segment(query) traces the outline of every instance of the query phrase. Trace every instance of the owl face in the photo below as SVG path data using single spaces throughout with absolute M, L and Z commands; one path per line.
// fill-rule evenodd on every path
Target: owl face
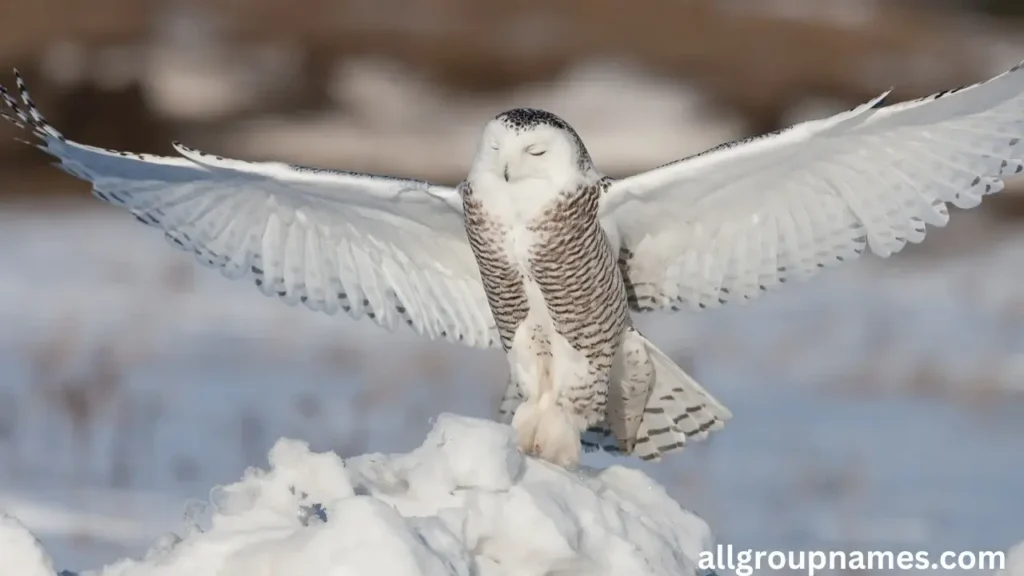
M 513 185 L 531 182 L 553 183 L 559 185 L 580 174 L 581 153 L 577 138 L 571 128 L 556 116 L 546 112 L 528 109 L 515 109 L 502 114 L 487 124 L 481 139 L 472 170 L 476 175 Z

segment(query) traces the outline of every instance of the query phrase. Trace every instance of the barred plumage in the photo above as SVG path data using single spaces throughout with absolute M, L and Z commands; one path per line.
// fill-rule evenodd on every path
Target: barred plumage
M 628 321 L 624 287 L 608 240 L 596 217 L 599 199 L 605 184 L 601 183 L 565 193 L 554 201 L 528 229 L 535 234 L 535 244 L 530 256 L 528 269 L 520 271 L 501 249 L 509 231 L 474 198 L 471 184 L 461 184 L 467 224 L 467 235 L 481 271 L 486 294 L 497 323 L 503 346 L 507 352 L 511 347 L 514 334 L 526 318 L 529 308 L 524 282 L 530 280 L 539 287 L 555 330 L 588 359 L 586 379 L 565 392 L 565 398 L 589 426 L 604 419 L 607 402 L 607 382 Z M 529 326 L 529 337 L 536 345 L 536 355 L 552 357 L 550 338 L 540 326 Z M 523 397 L 518 385 L 512 384 L 512 396 L 501 404 L 500 415 L 509 414 Z
M 532 252 L 529 274 L 540 288 L 555 330 L 588 359 L 586 378 L 565 392 L 565 397 L 590 426 L 603 419 L 607 401 L 607 385 L 615 355 L 620 347 L 627 320 L 624 285 L 606 236 L 597 219 L 598 202 L 604 186 L 599 183 L 565 193 L 529 227 L 534 233 L 536 243 Z
M 466 181 L 458 187 L 463 201 L 463 209 L 465 216 L 467 238 L 481 273 L 481 279 L 488 302 L 496 323 L 502 347 L 508 353 L 516 329 L 526 317 L 528 310 L 527 296 L 524 289 L 522 276 L 516 268 L 504 255 L 501 248 L 506 232 L 497 221 L 489 217 L 479 200 L 474 198 L 471 186 Z
M 553 380 L 563 371 L 552 366 L 553 350 L 552 338 L 559 337 L 584 358 L 578 371 L 570 375 L 571 382 L 553 383 L 555 405 L 573 418 L 573 426 L 579 431 L 608 421 L 609 386 L 615 361 L 619 357 L 628 318 L 625 289 L 614 251 L 597 218 L 598 204 L 606 182 L 599 181 L 563 192 L 549 202 L 524 228 L 532 237 L 525 261 L 519 262 L 505 246 L 515 224 L 503 223 L 476 198 L 471 182 L 461 185 L 469 242 L 481 271 L 486 294 L 506 352 L 512 349 L 518 330 L 528 342 L 530 360 L 543 366 L 538 372 Z M 508 397 L 502 404 L 503 416 L 511 415 L 521 402 L 537 395 L 523 392 L 522 379 L 513 365 L 510 377 Z M 543 307 L 542 313 L 535 310 L 531 321 L 527 322 L 531 306 L 527 292 L 530 287 L 540 294 L 534 305 Z M 620 396 L 615 415 L 624 413 Z M 530 450 L 543 451 L 542 447 L 525 447 Z

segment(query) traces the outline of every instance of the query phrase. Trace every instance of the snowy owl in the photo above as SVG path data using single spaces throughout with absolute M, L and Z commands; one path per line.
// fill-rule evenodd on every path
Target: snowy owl
M 577 133 L 555 114 L 527 108 L 504 112 L 486 124 L 467 178 L 455 188 L 414 180 L 275 163 L 234 160 L 174 144 L 180 156 L 168 157 L 107 150 L 70 141 L 43 119 L 15 71 L 22 105 L 3 90 L 11 121 L 31 131 L 65 171 L 92 183 L 95 197 L 129 211 L 142 223 L 162 229 L 169 241 L 230 278 L 250 277 L 263 293 L 318 311 L 368 318 L 388 330 L 405 323 L 421 335 L 477 347 L 502 347 L 511 371 L 497 415 L 513 426 L 521 450 L 565 467 L 577 464 L 582 450 L 599 449 L 655 461 L 722 427 L 732 414 L 634 327 L 633 314 L 658 310 L 702 309 L 754 298 L 769 289 L 859 256 L 867 248 L 883 258 L 925 238 L 926 225 L 943 226 L 948 219 L 947 203 L 967 209 L 1003 187 L 1002 178 L 1024 170 L 1024 73 L 1020 65 L 988 81 L 913 101 L 884 105 L 886 94 L 843 113 L 730 144 L 619 180 L 600 174 Z

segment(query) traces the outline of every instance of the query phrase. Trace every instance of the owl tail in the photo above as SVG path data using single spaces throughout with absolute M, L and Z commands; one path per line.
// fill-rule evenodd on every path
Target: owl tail
M 655 369 L 655 385 L 647 404 L 638 432 L 633 454 L 644 460 L 657 461 L 665 454 L 681 451 L 686 445 L 688 440 L 703 440 L 713 431 L 721 429 L 733 415 L 724 405 L 712 396 L 680 367 L 644 337 L 637 332 L 635 336 L 641 338 Z

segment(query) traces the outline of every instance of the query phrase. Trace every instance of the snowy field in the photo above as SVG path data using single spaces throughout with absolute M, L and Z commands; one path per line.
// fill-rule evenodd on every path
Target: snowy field
M 81 570 L 142 553 L 170 530 L 181 532 L 205 510 L 211 487 L 236 483 L 249 465 L 267 468 L 267 453 L 280 437 L 302 439 L 315 451 L 333 450 L 342 459 L 373 452 L 407 452 L 422 444 L 442 412 L 488 418 L 503 384 L 503 359 L 498 355 L 421 342 L 412 333 L 389 334 L 372 325 L 286 307 L 245 284 L 229 282 L 171 249 L 159 234 L 110 209 L 83 211 L 0 211 L 0 416 L 0 512 L 12 515 L 39 537 L 58 569 Z M 590 455 L 585 463 L 600 468 L 616 462 L 643 470 L 710 525 L 716 542 L 766 549 L 1005 550 L 1024 538 L 1020 439 L 1024 437 L 1024 296 L 1020 291 L 1024 236 L 988 230 L 989 243 L 950 250 L 946 259 L 924 253 L 883 263 L 867 259 L 748 304 L 702 313 L 644 319 L 643 327 L 731 408 L 736 418 L 711 440 L 659 466 Z M 961 234 L 950 229 L 932 239 L 943 248 Z M 328 489 L 345 491 L 347 479 Z M 480 455 L 482 466 L 498 455 Z

